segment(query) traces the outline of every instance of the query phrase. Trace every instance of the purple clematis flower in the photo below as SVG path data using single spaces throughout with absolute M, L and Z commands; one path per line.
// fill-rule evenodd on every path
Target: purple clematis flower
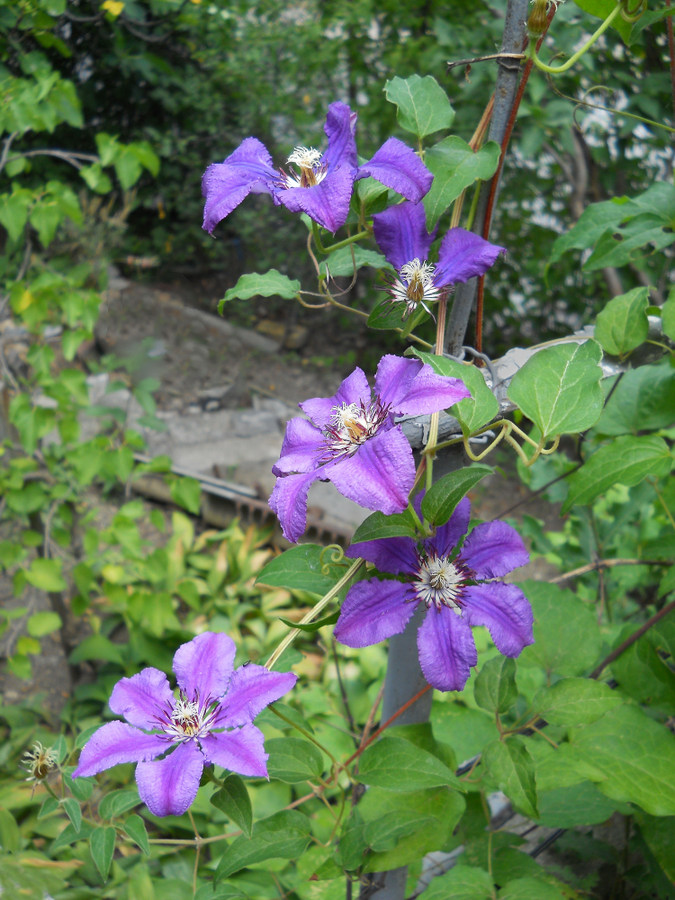
M 379 362 L 372 392 L 362 370 L 358 368 L 344 380 L 334 397 L 305 400 L 300 406 L 310 419 L 294 418 L 288 423 L 280 458 L 273 468 L 277 481 L 269 501 L 287 539 L 294 542 L 303 534 L 306 524 L 307 497 L 310 485 L 317 480 L 330 480 L 344 496 L 367 508 L 389 514 L 404 511 L 415 479 L 415 466 L 411 448 L 401 428 L 395 424 L 395 415 L 426 415 L 446 408 L 471 395 L 460 379 L 441 376 L 419 360 L 386 355 Z
M 402 203 L 373 216 L 373 228 L 375 239 L 388 260 L 398 272 L 389 289 L 391 303 L 404 303 L 404 317 L 408 317 L 420 305 L 431 315 L 427 304 L 437 301 L 449 287 L 486 272 L 506 249 L 492 244 L 475 234 L 460 228 L 450 229 L 442 240 L 437 264 L 428 263 L 430 247 L 436 236 L 436 229 L 431 234 L 427 232 L 425 211 L 420 203 Z
M 469 525 L 470 503 L 465 497 L 459 504 L 449 521 L 437 529 L 435 536 L 419 543 L 407 537 L 389 538 L 354 544 L 347 551 L 348 557 L 361 557 L 373 563 L 380 571 L 403 576 L 404 580 L 380 580 L 376 578 L 359 582 L 349 589 L 333 634 L 337 640 L 351 647 L 365 647 L 403 631 L 420 603 L 428 608 L 417 637 L 420 665 L 426 679 L 434 687 L 441 691 L 462 690 L 478 657 L 470 626 L 486 626 L 498 650 L 506 656 L 515 657 L 533 641 L 533 616 L 529 602 L 517 586 L 493 580 L 528 562 L 529 556 L 518 533 L 503 521 L 478 524 L 460 545 Z
M 224 162 L 210 165 L 203 176 L 202 189 L 205 201 L 203 228 L 211 234 L 216 225 L 237 207 L 249 193 L 270 193 L 276 205 L 282 204 L 294 212 L 304 212 L 325 229 L 334 232 L 344 224 L 347 218 L 354 180 L 370 176 L 410 200 L 419 201 L 429 190 L 433 177 L 413 151 L 399 140 L 391 137 L 366 164 L 358 168 L 355 138 L 356 116 L 345 103 L 335 102 L 329 106 L 324 130 L 329 141 L 324 154 L 314 148 L 296 147 L 288 159 L 288 164 L 297 168 L 288 172 L 273 168 L 271 157 L 264 145 L 255 138 L 247 138 Z
M 136 779 L 141 799 L 156 816 L 179 815 L 185 812 L 195 799 L 204 765 L 215 764 L 247 776 L 267 776 L 263 733 L 251 723 L 261 711 L 292 688 L 298 678 L 295 674 L 270 672 L 264 667 L 251 664 L 234 669 L 235 644 L 226 634 L 205 632 L 179 647 L 174 656 L 173 665 L 179 688 L 177 699 L 164 673 L 154 668 L 146 668 L 130 678 L 123 678 L 115 685 L 109 703 L 111 710 L 128 721 L 107 723 L 94 733 L 83 749 L 73 777 L 93 775 L 120 763 L 137 762 Z

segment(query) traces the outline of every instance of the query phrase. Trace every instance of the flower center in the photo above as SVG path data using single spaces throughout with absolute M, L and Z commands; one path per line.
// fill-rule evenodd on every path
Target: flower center
M 174 742 L 181 742 L 200 737 L 206 736 L 212 728 L 218 705 L 209 700 L 206 704 L 200 704 L 199 699 L 190 701 L 182 693 L 171 709 L 168 709 L 160 726 L 170 740 Z
M 421 304 L 425 310 L 431 314 L 426 304 L 438 300 L 441 292 L 435 285 L 433 281 L 434 265 L 416 258 L 401 267 L 399 271 L 399 278 L 394 280 L 390 288 L 391 302 L 401 302 L 405 304 L 404 317 L 408 317 Z
M 292 171 L 288 173 L 281 171 L 282 186 L 287 189 L 300 187 L 305 188 L 314 186 L 320 183 L 327 173 L 327 166 L 322 161 L 322 153 L 316 149 L 299 146 L 295 148 L 293 152 L 288 159 L 288 163 L 298 166 L 299 172 Z
M 52 748 L 46 748 L 37 740 L 33 745 L 31 749 L 25 752 L 21 760 L 20 764 L 29 774 L 28 781 L 39 781 L 45 779 L 51 770 L 54 769 L 57 763 L 57 752 Z
M 444 605 L 461 615 L 463 590 L 470 574 L 459 560 L 452 561 L 447 557 L 434 556 L 420 557 L 420 563 L 416 581 L 412 585 L 418 599 L 424 602 L 429 609 L 433 604 L 439 611 Z
M 375 397 L 367 406 L 362 399 L 359 404 L 353 403 L 349 404 L 345 403 L 338 407 L 334 407 L 331 420 L 324 430 L 327 450 L 331 458 L 343 455 L 353 455 L 359 446 L 375 434 L 388 417 L 388 408 L 383 405 L 379 398 Z

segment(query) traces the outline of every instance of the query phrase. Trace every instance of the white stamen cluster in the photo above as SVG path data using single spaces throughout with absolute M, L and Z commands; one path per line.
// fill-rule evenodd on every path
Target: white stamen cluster
M 439 299 L 441 292 L 435 285 L 433 279 L 435 268 L 433 264 L 416 258 L 401 267 L 399 271 L 399 278 L 394 280 L 390 287 L 391 301 L 405 303 L 404 318 L 408 316 L 415 311 L 420 304 L 431 316 L 431 312 L 426 304 L 435 302 Z
M 57 764 L 57 752 L 52 748 L 46 748 L 37 740 L 31 748 L 24 753 L 20 763 L 21 767 L 25 769 L 29 774 L 28 781 L 41 781 L 45 779 L 51 770 L 55 768 Z
M 388 414 L 388 408 L 384 407 L 377 397 L 367 405 L 362 401 L 358 404 L 354 403 L 349 404 L 345 403 L 332 409 L 333 415 L 329 424 L 325 429 L 326 445 L 331 458 L 343 455 L 352 455 L 364 442 L 375 434 L 386 419 Z
M 468 574 L 461 565 L 451 561 L 448 557 L 431 556 L 426 558 L 421 558 L 417 578 L 413 585 L 417 598 L 424 602 L 428 609 L 433 605 L 439 610 L 445 605 L 461 616 L 461 598 Z
M 293 152 L 288 158 L 288 163 L 299 167 L 299 173 L 292 171 L 288 173 L 281 171 L 282 186 L 287 189 L 301 187 L 311 187 L 321 183 L 327 172 L 327 166 L 321 162 L 322 158 L 321 152 L 313 148 L 299 147 L 295 148 Z
M 167 737 L 173 742 L 181 742 L 192 739 L 206 736 L 212 729 L 218 706 L 211 701 L 201 704 L 198 699 L 190 701 L 182 693 L 172 708 L 168 709 L 160 725 Z

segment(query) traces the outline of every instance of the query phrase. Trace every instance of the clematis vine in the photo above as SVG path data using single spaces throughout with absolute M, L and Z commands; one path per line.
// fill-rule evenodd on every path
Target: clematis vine
M 221 163 L 214 163 L 207 168 L 202 180 L 202 192 L 205 199 L 203 228 L 209 233 L 251 193 L 269 193 L 277 205 L 283 205 L 293 212 L 303 212 L 328 231 L 335 232 L 347 219 L 354 181 L 370 176 L 410 200 L 418 202 L 428 191 L 434 178 L 415 153 L 398 139 L 389 138 L 367 163 L 358 167 L 355 137 L 357 115 L 345 103 L 335 102 L 329 106 L 324 130 L 328 139 L 327 149 L 322 153 L 314 148 L 296 147 L 288 159 L 289 171 L 274 169 L 270 154 L 260 141 L 252 137 L 245 139 L 237 149 Z
M 114 687 L 109 704 L 113 712 L 124 717 L 126 722 L 109 722 L 93 734 L 83 749 L 73 777 L 90 776 L 121 763 L 137 762 L 136 779 L 141 799 L 156 816 L 181 815 L 194 801 L 205 765 L 215 764 L 243 775 L 268 777 L 263 733 L 251 723 L 261 711 L 293 687 L 298 677 L 292 673 L 275 673 L 253 663 L 234 670 L 235 644 L 228 635 L 206 631 L 178 648 L 172 660 L 179 690 L 176 698 L 164 673 L 150 666 L 130 678 L 122 678 Z
M 373 232 L 378 245 L 397 272 L 389 287 L 390 302 L 404 304 L 404 318 L 415 312 L 420 305 L 431 315 L 428 304 L 435 302 L 452 286 L 486 272 L 507 249 L 490 243 L 479 236 L 461 228 L 454 228 L 447 232 L 440 245 L 438 261 L 435 265 L 429 262 L 430 249 L 437 232 L 427 233 L 424 207 L 418 203 L 402 203 L 373 216 Z
M 420 603 L 427 611 L 417 635 L 418 653 L 422 672 L 431 685 L 441 691 L 461 691 L 478 659 L 471 626 L 486 626 L 498 650 L 505 656 L 515 657 L 533 641 L 533 616 L 529 602 L 517 586 L 494 580 L 527 563 L 529 556 L 518 533 L 506 523 L 497 521 L 477 525 L 462 542 L 469 526 L 470 504 L 466 497 L 459 504 L 448 522 L 438 528 L 434 536 L 418 543 L 407 537 L 388 538 L 353 544 L 346 553 L 351 557 L 361 557 L 375 565 L 380 572 L 399 575 L 402 580 L 382 580 L 374 578 L 357 583 L 348 591 L 333 634 L 337 640 L 351 647 L 365 647 L 403 632 Z
M 279 460 L 272 469 L 278 479 L 269 501 L 279 520 L 284 534 L 292 543 L 299 539 L 306 527 L 307 498 L 310 485 L 316 480 L 331 481 L 344 496 L 367 508 L 389 514 L 400 512 L 406 508 L 415 477 L 415 465 L 411 448 L 400 426 L 395 423 L 395 416 L 428 414 L 446 408 L 471 395 L 460 379 L 438 375 L 427 365 L 418 360 L 386 355 L 379 362 L 372 392 L 362 370 L 358 367 L 345 379 L 333 397 L 309 399 L 299 405 L 310 419 L 294 418 L 288 424 Z

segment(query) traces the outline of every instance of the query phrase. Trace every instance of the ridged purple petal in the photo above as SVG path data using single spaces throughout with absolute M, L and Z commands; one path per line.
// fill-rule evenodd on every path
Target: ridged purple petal
M 266 762 L 269 756 L 264 750 L 264 737 L 261 731 L 254 725 L 248 724 L 236 730 L 225 732 L 213 732 L 200 741 L 206 758 L 209 762 L 242 775 L 250 776 L 267 777 L 267 771 Z
M 426 214 L 422 203 L 405 202 L 373 215 L 373 231 L 376 242 L 388 260 L 397 271 L 417 257 L 422 262 L 428 260 L 431 245 L 436 233 L 428 234 L 426 226 Z
M 510 657 L 518 656 L 524 647 L 533 643 L 533 615 L 529 602 L 521 590 L 515 584 L 494 583 L 467 587 L 464 594 L 465 606 L 464 615 L 471 626 L 487 626 L 494 643 L 501 653 Z
M 271 157 L 262 143 L 255 138 L 247 138 L 224 162 L 210 165 L 204 174 L 202 180 L 202 194 L 206 198 L 204 210 L 203 228 L 211 234 L 217 224 L 234 210 L 245 198 L 249 193 L 274 193 L 274 186 L 279 174 L 273 169 Z
M 342 605 L 338 621 L 334 630 L 334 637 L 342 643 L 352 647 L 365 647 L 379 642 L 396 634 L 402 633 L 415 611 L 417 603 L 405 601 L 411 598 L 409 588 L 399 581 L 382 581 L 375 579 L 356 583 L 349 591 Z
M 470 675 L 470 668 L 477 664 L 477 654 L 471 630 L 467 622 L 444 605 L 439 612 L 433 605 L 427 612 L 425 619 L 418 631 L 418 647 L 420 664 L 425 678 L 435 688 L 442 691 L 462 691 Z
M 396 574 L 414 574 L 418 567 L 418 556 L 414 541 L 405 537 L 395 537 L 362 542 L 354 543 L 345 551 L 345 555 L 350 558 L 356 558 L 360 557 L 374 564 L 381 572 Z
M 370 176 L 413 202 L 419 202 L 429 190 L 434 177 L 414 152 L 406 144 L 395 138 L 389 138 L 367 163 L 359 167 L 356 178 L 359 179 Z
M 464 497 L 458 504 L 447 523 L 439 527 L 433 537 L 425 541 L 425 547 L 428 552 L 434 553 L 439 556 L 449 556 L 461 539 L 466 533 L 469 525 L 471 508 L 469 499 Z
M 364 372 L 358 366 L 348 377 L 343 380 L 335 395 L 327 398 L 313 398 L 303 401 L 300 405 L 301 409 L 306 413 L 318 428 L 322 429 L 329 424 L 333 416 L 335 408 L 347 404 L 363 402 L 368 403 L 371 396 L 371 390 Z
M 317 466 L 322 455 L 325 451 L 325 439 L 321 431 L 307 420 L 298 417 L 290 420 L 287 425 L 279 459 L 273 467 L 273 473 L 278 476 L 294 473 L 305 473 L 313 471 Z
M 236 669 L 230 681 L 227 695 L 218 714 L 216 727 L 235 727 L 250 723 L 266 707 L 280 698 L 295 685 L 297 678 L 296 674 L 272 672 L 260 665 L 250 664 Z
M 354 169 L 346 163 L 332 168 L 320 183 L 311 187 L 298 187 L 277 190 L 274 195 L 275 201 L 282 204 L 294 212 L 303 212 L 328 231 L 334 232 L 344 225 L 348 216 L 354 178 Z
M 526 565 L 529 561 L 529 555 L 520 536 L 513 527 L 502 521 L 494 521 L 477 525 L 465 541 L 460 556 L 474 572 L 479 579 L 499 577 L 511 572 L 515 568 Z
M 194 740 L 179 745 L 165 759 L 139 763 L 136 769 L 136 779 L 141 799 L 155 816 L 182 815 L 190 806 L 196 797 L 204 764 L 204 758 Z
M 339 101 L 335 101 L 328 108 L 324 130 L 328 140 L 327 149 L 323 155 L 323 161 L 331 168 L 337 165 L 345 165 L 355 169 L 357 163 L 355 136 L 357 114 L 351 111 L 350 107 Z
M 149 730 L 157 727 L 157 718 L 167 707 L 172 708 L 175 701 L 174 695 L 164 672 L 149 666 L 130 678 L 122 678 L 114 687 L 108 704 L 113 712 L 124 717 L 131 725 Z
M 438 262 L 433 277 L 434 283 L 438 288 L 466 281 L 472 277 L 484 274 L 494 263 L 499 255 L 506 252 L 506 248 L 491 244 L 478 235 L 461 228 L 453 228 L 446 234 L 441 243 Z
M 344 496 L 362 506 L 388 514 L 402 512 L 407 506 L 408 496 L 413 486 L 415 475 L 415 466 L 410 445 L 399 426 L 385 431 L 381 430 L 359 447 L 354 455 L 321 470 Z
M 431 413 L 445 409 L 462 399 L 470 397 L 470 393 L 461 380 L 436 374 L 428 364 L 422 364 L 420 360 L 413 360 L 386 354 L 379 362 L 375 380 L 377 394 L 385 404 L 390 404 L 392 412 L 399 415 L 414 415 Z
M 190 701 L 199 698 L 203 701 L 208 698 L 215 699 L 222 697 L 226 690 L 232 674 L 236 647 L 233 640 L 225 633 L 204 632 L 178 648 L 173 659 L 173 668 L 176 675 L 178 684 Z
M 158 735 L 148 735 L 130 725 L 120 722 L 111 722 L 104 725 L 93 734 L 81 752 L 79 762 L 73 777 L 91 776 L 119 764 L 153 759 L 166 751 L 171 745 Z
M 307 499 L 310 486 L 316 480 L 320 478 L 327 467 L 322 467 L 312 472 L 301 474 L 291 474 L 277 478 L 275 486 L 269 499 L 269 506 L 278 517 L 284 536 L 291 542 L 297 542 L 306 529 Z

